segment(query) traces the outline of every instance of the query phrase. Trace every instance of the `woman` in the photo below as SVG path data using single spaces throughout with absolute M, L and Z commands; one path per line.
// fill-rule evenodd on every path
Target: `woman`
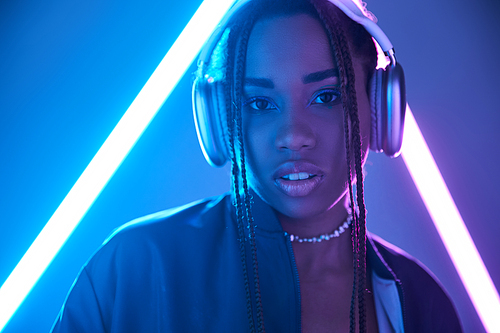
M 425 269 L 397 249 L 365 231 L 362 169 L 373 134 L 368 87 L 377 63 L 377 52 L 369 34 L 328 0 L 255 0 L 238 3 L 203 52 L 194 87 L 195 108 L 199 111 L 197 127 L 201 136 L 213 126 L 220 142 L 205 142 L 205 153 L 212 164 L 222 164 L 229 158 L 232 165 L 233 193 L 153 215 L 131 222 L 113 234 L 81 271 L 53 328 L 53 332 L 255 332 L 404 332 L 461 332 L 460 324 L 452 304 L 440 286 Z

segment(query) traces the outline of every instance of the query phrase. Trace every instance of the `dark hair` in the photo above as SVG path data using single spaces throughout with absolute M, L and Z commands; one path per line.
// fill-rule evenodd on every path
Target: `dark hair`
M 259 283 L 258 264 L 250 193 L 246 175 L 245 154 L 243 141 L 241 109 L 242 105 L 243 84 L 247 45 L 251 31 L 257 20 L 283 15 L 287 16 L 302 13 L 309 14 L 321 22 L 329 39 L 334 60 L 339 69 L 341 81 L 341 99 L 344 111 L 344 125 L 349 193 L 354 212 L 352 231 L 354 281 L 350 312 L 350 332 L 355 332 L 355 304 L 357 295 L 359 318 L 359 333 L 366 332 L 366 315 L 364 297 L 366 285 L 366 213 L 363 194 L 362 151 L 355 83 L 355 75 L 353 67 L 352 58 L 361 63 L 366 77 L 362 78 L 366 83 L 369 75 L 375 70 L 377 62 L 377 53 L 371 37 L 363 27 L 349 19 L 344 13 L 327 0 L 254 0 L 232 17 L 226 29 L 227 34 L 225 61 L 223 68 L 225 72 L 224 89 L 227 120 L 229 150 L 231 158 L 231 169 L 240 244 L 240 250 L 247 302 L 247 314 L 251 332 L 264 332 L 263 311 Z M 257 329 L 253 320 L 251 290 L 246 260 L 245 243 L 248 234 L 252 255 L 252 266 L 254 281 Z M 357 181 L 356 190 L 356 204 L 354 200 L 353 185 L 352 158 L 354 161 L 354 174 Z M 353 132 L 349 134 L 349 120 Z M 356 205 L 359 216 L 355 213 Z

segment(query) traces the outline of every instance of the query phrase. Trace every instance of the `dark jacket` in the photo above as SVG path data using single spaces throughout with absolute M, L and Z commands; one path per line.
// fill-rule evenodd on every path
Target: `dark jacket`
M 226 195 L 144 217 L 121 227 L 109 238 L 82 269 L 70 292 L 52 331 L 54 332 L 248 332 L 248 324 L 245 292 L 237 229 L 230 197 Z M 396 280 L 402 310 L 405 332 L 461 332 L 460 324 L 452 304 L 442 288 L 423 267 L 403 253 L 370 235 L 367 249 L 369 265 L 380 277 Z M 263 304 L 266 332 L 300 332 L 300 291 L 291 243 L 269 207 L 256 197 L 253 210 L 257 227 L 256 236 L 260 282 Z M 248 265 L 251 271 L 251 260 L 247 259 Z

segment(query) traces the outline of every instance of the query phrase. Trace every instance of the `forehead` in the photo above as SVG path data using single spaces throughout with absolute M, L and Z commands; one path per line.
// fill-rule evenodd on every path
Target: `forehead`
M 250 35 L 247 51 L 246 72 L 246 77 L 263 76 L 271 78 L 275 76 L 281 76 L 292 72 L 297 75 L 303 75 L 336 67 L 334 63 L 327 36 L 320 22 L 305 13 L 291 16 L 281 16 L 262 20 L 256 23 Z

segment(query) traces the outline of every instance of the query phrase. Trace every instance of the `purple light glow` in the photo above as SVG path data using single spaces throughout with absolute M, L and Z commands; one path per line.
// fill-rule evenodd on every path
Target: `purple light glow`
M 487 332 L 500 332 L 500 297 L 470 235 L 423 137 L 410 109 L 407 103 L 404 137 L 402 151 L 402 157 L 443 242 L 473 304 Z

